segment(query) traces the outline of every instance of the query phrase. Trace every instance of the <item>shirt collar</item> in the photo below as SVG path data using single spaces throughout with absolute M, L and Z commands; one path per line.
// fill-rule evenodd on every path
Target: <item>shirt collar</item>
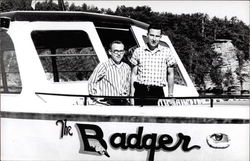
M 115 65 L 117 67 L 119 67 L 123 65 L 124 63 L 122 61 L 120 65 L 118 65 L 111 59 L 113 58 L 109 58 L 108 61 L 112 66 Z
M 150 50 L 147 44 L 144 46 L 143 45 L 143 49 L 146 51 L 152 52 L 155 53 L 161 50 L 162 50 L 163 46 L 159 44 L 158 44 L 157 48 L 153 49 L 155 50 Z

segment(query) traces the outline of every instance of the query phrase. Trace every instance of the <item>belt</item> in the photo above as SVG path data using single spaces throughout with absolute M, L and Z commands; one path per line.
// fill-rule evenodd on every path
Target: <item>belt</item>
M 149 91 L 151 89 L 164 88 L 162 86 L 150 85 L 141 84 L 137 82 L 134 82 L 134 87 L 136 88 L 137 87 L 141 88 L 145 88 Z

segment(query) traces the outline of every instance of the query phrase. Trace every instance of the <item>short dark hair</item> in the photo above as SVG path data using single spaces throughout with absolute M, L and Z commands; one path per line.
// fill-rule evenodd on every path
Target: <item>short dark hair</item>
M 122 41 L 118 40 L 115 40 L 111 42 L 109 47 L 110 47 L 111 50 L 113 44 L 123 44 L 124 45 Z
M 150 24 L 148 27 L 148 33 L 150 29 L 156 29 L 161 30 L 161 34 L 162 33 L 162 29 L 160 25 L 158 24 Z

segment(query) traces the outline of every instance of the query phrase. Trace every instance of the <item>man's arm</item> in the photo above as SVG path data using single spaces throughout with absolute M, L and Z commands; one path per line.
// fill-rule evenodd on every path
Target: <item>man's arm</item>
M 133 96 L 134 96 L 135 88 L 134 87 L 134 83 L 137 78 L 137 74 L 138 66 L 134 66 L 132 69 L 131 78 L 131 87 L 130 85 L 131 89 L 130 93 L 131 91 L 130 95 Z M 134 99 L 131 99 L 131 104 L 134 105 Z
M 136 81 L 138 72 L 138 53 L 139 55 L 138 50 L 138 49 L 137 47 L 134 51 L 130 60 L 131 64 L 133 65 L 131 75 L 131 81 L 130 88 L 131 88 L 130 92 L 130 96 L 134 96 L 135 89 L 134 86 L 134 82 Z M 132 99 L 130 100 L 132 105 L 134 105 L 134 99 Z
M 168 81 L 167 79 L 168 83 L 168 96 L 171 97 L 173 96 L 174 82 L 174 67 L 172 66 L 170 67 L 168 67 L 167 72 L 167 77 Z
M 131 80 L 131 96 L 134 96 L 134 93 L 135 89 L 133 84 L 137 78 L 137 74 L 138 66 L 134 66 L 132 69 Z
M 98 64 L 98 65 L 93 72 L 90 77 L 88 83 L 88 90 L 90 95 L 98 95 L 98 91 L 97 87 L 98 87 L 97 85 L 100 80 L 104 77 L 105 73 L 105 66 L 102 64 Z
M 131 68 L 129 67 L 125 73 L 126 74 L 126 78 L 122 89 L 121 94 L 123 96 L 130 96 L 131 90 Z

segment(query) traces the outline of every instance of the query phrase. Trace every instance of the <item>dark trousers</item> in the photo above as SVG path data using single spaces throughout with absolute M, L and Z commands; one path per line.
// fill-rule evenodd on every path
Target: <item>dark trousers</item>
M 164 94 L 163 87 L 158 86 L 146 85 L 140 84 L 136 82 L 134 82 L 135 91 L 134 96 L 135 97 L 139 98 L 140 99 L 135 99 L 135 105 L 157 105 L 158 103 L 158 98 L 160 97 L 164 97 Z M 149 97 L 151 98 L 148 98 Z

